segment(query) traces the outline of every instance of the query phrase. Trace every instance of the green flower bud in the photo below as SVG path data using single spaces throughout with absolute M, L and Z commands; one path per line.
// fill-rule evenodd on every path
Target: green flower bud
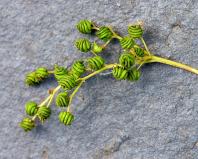
M 38 116 L 41 121 L 45 121 L 46 119 L 50 117 L 51 113 L 51 109 L 44 105 L 44 106 L 39 107 L 38 112 L 37 111 Z
M 25 110 L 28 115 L 33 116 L 37 113 L 38 110 L 37 103 L 36 103 L 32 101 L 28 101 L 25 106 Z
M 74 62 L 72 66 L 72 70 L 71 71 L 74 76 L 75 74 L 75 78 L 76 76 L 77 78 L 81 76 L 81 75 L 85 73 L 86 69 L 84 63 L 84 62 L 79 60 L 79 61 Z
M 40 79 L 41 82 L 44 78 L 47 78 L 49 74 L 47 69 L 44 67 L 41 67 L 37 68 L 35 72 L 38 79 Z
M 87 52 L 91 50 L 91 42 L 87 39 L 77 39 L 75 42 L 75 44 L 76 48 L 82 52 Z
M 134 50 L 137 56 L 142 57 L 144 57 L 144 50 L 140 47 L 136 45 L 134 46 Z
M 120 44 L 123 49 L 131 49 L 134 45 L 135 43 L 132 37 L 126 36 L 128 37 L 122 37 L 124 38 L 120 39 Z
M 58 81 L 59 85 L 61 85 L 62 88 L 66 90 L 70 90 L 76 86 L 76 78 L 75 80 L 74 76 L 70 75 L 66 75 L 68 76 L 65 76 Z
M 85 19 L 85 20 L 78 21 L 80 22 L 76 25 L 78 26 L 76 26 L 79 31 L 80 32 L 84 34 L 88 34 L 91 33 L 92 29 L 92 22 L 88 20 Z
M 143 33 L 143 30 L 140 25 L 130 25 L 132 26 L 128 26 L 128 32 L 130 36 L 134 38 L 138 38 L 142 37 Z
M 111 39 L 113 35 L 112 31 L 108 28 L 110 27 L 103 26 L 102 27 L 101 26 L 97 32 L 96 31 L 96 36 L 100 39 L 106 42 L 107 41 Z
M 132 54 L 128 53 L 123 53 L 123 55 L 122 53 L 119 59 L 120 64 L 124 67 L 127 68 L 128 68 L 132 67 L 135 63 L 135 58 Z
M 141 75 L 140 71 L 135 68 L 129 71 L 128 72 L 127 80 L 131 81 L 135 81 L 139 80 Z
M 30 86 L 36 85 L 39 84 L 40 81 L 39 80 L 37 77 L 35 72 L 31 72 L 27 74 L 25 78 L 25 83 Z
M 57 80 L 59 80 L 63 77 L 67 75 L 68 75 L 68 70 L 64 67 L 57 65 L 55 65 L 54 68 L 54 75 Z
M 56 105 L 59 107 L 67 107 L 69 103 L 70 98 L 69 97 L 67 92 L 62 92 L 58 94 L 56 98 Z
M 60 112 L 59 117 L 59 121 L 65 125 L 71 125 L 71 123 L 72 123 L 74 119 L 74 115 L 69 112 Z
M 123 67 L 117 66 L 118 67 L 114 67 L 112 73 L 114 77 L 118 80 L 125 80 L 126 79 L 128 74 L 127 69 L 126 71 Z
M 89 67 L 94 70 L 98 70 L 102 68 L 103 67 L 105 62 L 103 58 L 99 56 L 94 56 L 96 57 L 90 58 L 87 60 L 88 64 Z
M 94 53 L 99 53 L 103 51 L 103 47 L 102 47 L 95 42 L 93 44 L 93 49 L 92 49 Z
M 25 118 L 19 123 L 21 124 L 19 124 L 22 129 L 24 129 L 25 132 L 30 131 L 35 127 L 35 125 L 34 121 L 29 118 Z

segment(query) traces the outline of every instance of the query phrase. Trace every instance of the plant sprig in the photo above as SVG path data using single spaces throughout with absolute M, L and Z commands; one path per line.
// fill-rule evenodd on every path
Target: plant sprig
M 143 65 L 147 63 L 152 63 L 157 62 L 169 65 L 175 67 L 180 68 L 198 75 L 198 70 L 187 65 L 164 58 L 154 55 L 149 49 L 143 37 L 143 33 L 144 31 L 141 23 L 134 24 L 128 26 L 128 35 L 123 37 L 115 32 L 110 26 L 98 26 L 91 21 L 87 20 L 81 20 L 77 25 L 77 29 L 84 34 L 90 34 L 94 33 L 98 38 L 104 42 L 101 46 L 95 41 L 91 43 L 88 39 L 82 38 L 75 40 L 75 45 L 77 49 L 84 53 L 91 52 L 91 57 L 83 60 L 78 60 L 74 62 L 72 66 L 68 68 L 64 66 L 54 65 L 54 70 L 49 70 L 44 67 L 39 67 L 34 71 L 27 74 L 25 81 L 27 85 L 31 86 L 40 84 L 43 80 L 47 78 L 52 74 L 53 74 L 58 84 L 56 88 L 49 90 L 49 96 L 43 101 L 39 104 L 33 101 L 27 102 L 25 106 L 26 113 L 29 117 L 24 118 L 20 123 L 21 128 L 25 131 L 29 131 L 33 129 L 36 125 L 35 120 L 38 119 L 43 123 L 46 119 L 50 117 L 51 113 L 50 107 L 56 95 L 56 98 L 56 105 L 64 110 L 59 114 L 59 121 L 65 125 L 70 125 L 74 120 L 74 115 L 72 114 L 71 105 L 74 98 L 79 89 L 85 81 L 107 70 L 112 70 L 112 74 L 116 80 L 121 80 L 136 81 L 140 79 L 141 74 L 140 70 Z M 108 64 L 105 61 L 99 54 L 103 52 L 112 40 L 113 39 L 117 39 L 123 49 L 123 53 L 119 57 L 118 63 Z M 141 41 L 142 45 L 137 45 L 137 40 Z

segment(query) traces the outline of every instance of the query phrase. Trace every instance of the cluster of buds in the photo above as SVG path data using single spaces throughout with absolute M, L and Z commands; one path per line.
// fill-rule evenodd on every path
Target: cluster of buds
M 186 65 L 153 55 L 149 50 L 142 36 L 144 31 L 142 26 L 140 24 L 130 25 L 128 27 L 128 35 L 122 37 L 115 32 L 113 30 L 110 26 L 98 26 L 93 22 L 89 20 L 81 20 L 76 27 L 78 31 L 84 34 L 89 34 L 97 36 L 98 38 L 104 44 L 100 44 L 96 41 L 91 42 L 88 38 L 81 38 L 76 40 L 74 46 L 80 51 L 84 53 L 90 52 L 91 57 L 81 60 L 74 61 L 74 62 L 70 68 L 64 66 L 54 65 L 53 70 L 49 70 L 44 67 L 39 67 L 33 72 L 28 73 L 25 79 L 25 83 L 30 86 L 38 85 L 45 79 L 52 75 L 53 75 L 58 84 L 56 88 L 49 91 L 49 96 L 43 101 L 39 104 L 33 101 L 26 102 L 25 109 L 27 116 L 20 123 L 21 128 L 25 131 L 29 131 L 33 129 L 36 125 L 35 119 L 39 119 L 42 123 L 51 116 L 51 112 L 50 105 L 55 97 L 56 106 L 64 110 L 60 112 L 58 117 L 60 122 L 65 125 L 70 125 L 74 120 L 74 116 L 71 110 L 71 105 L 73 98 L 79 89 L 86 80 L 100 73 L 109 69 L 112 70 L 113 77 L 117 80 L 126 80 L 134 82 L 140 79 L 141 74 L 140 69 L 143 65 L 147 63 L 158 62 L 170 65 L 176 67 L 184 69 L 193 73 L 198 74 L 198 70 Z M 117 63 L 106 63 L 105 59 L 100 55 L 106 48 L 113 39 L 117 39 L 120 45 L 123 50 L 121 53 Z

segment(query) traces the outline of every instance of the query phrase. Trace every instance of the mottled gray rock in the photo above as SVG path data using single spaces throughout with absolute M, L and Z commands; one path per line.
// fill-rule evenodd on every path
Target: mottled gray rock
M 198 77 L 184 71 L 159 64 L 153 64 L 143 68 L 141 80 L 136 83 L 129 83 L 125 81 L 116 81 L 110 76 L 98 76 L 91 79 L 84 85 L 73 102 L 73 107 L 76 119 L 71 127 L 66 127 L 60 124 L 57 118 L 59 112 L 53 103 L 53 116 L 43 125 L 39 126 L 31 132 L 26 134 L 17 125 L 24 116 L 24 103 L 31 99 L 38 102 L 46 97 L 48 88 L 54 87 L 56 83 L 51 80 L 36 88 L 27 88 L 24 84 L 24 75 L 38 66 L 45 66 L 52 69 L 54 63 L 69 65 L 77 58 L 87 56 L 79 53 L 73 46 L 73 41 L 78 37 L 83 37 L 76 30 L 74 26 L 80 19 L 85 18 L 96 20 L 99 24 L 112 25 L 121 33 L 126 34 L 128 24 L 140 20 L 144 20 L 146 29 L 145 38 L 153 52 L 198 67 L 198 0 L 173 0 L 169 1 L 161 0 L 99 0 L 95 1 L 87 0 L 0 0 L 0 7 L 0 84 L 0 105 L 1 109 L 0 124 L 0 159 L 58 159 L 62 158 L 77 159 L 198 159 Z M 116 43 L 109 46 L 104 56 L 112 61 L 116 61 L 120 51 L 119 47 Z

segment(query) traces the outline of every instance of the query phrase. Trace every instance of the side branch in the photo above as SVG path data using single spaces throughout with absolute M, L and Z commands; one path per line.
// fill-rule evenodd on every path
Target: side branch
M 100 73 L 104 71 L 112 68 L 116 66 L 118 66 L 118 64 L 109 64 L 107 65 L 106 65 L 102 68 L 101 69 L 94 72 L 84 77 L 79 79 L 79 81 L 84 81 Z
M 82 78 L 79 78 L 78 81 L 80 81 L 76 88 L 75 88 L 73 92 L 70 96 L 70 99 L 69 104 L 67 108 L 67 112 L 71 112 L 70 108 L 71 106 L 72 101 L 75 95 L 78 91 L 79 89 L 86 80 L 104 71 L 112 68 L 118 65 L 119 64 L 109 64 L 107 65 L 106 65 L 102 68 L 101 69 L 94 72 Z

